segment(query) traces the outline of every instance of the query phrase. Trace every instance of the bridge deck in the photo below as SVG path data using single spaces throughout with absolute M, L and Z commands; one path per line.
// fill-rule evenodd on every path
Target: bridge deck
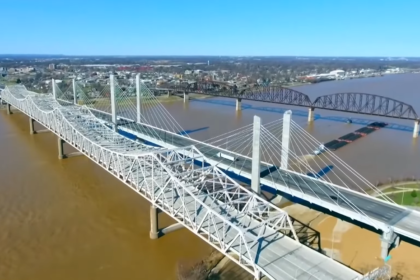
M 159 198 L 158 193 L 162 192 L 162 187 L 170 176 L 169 171 L 163 176 L 148 177 L 154 169 L 149 172 L 145 171 L 145 165 L 133 165 L 133 152 L 137 152 L 141 155 L 151 151 L 159 152 L 161 150 L 131 141 L 109 129 L 104 129 L 103 122 L 77 107 L 59 107 L 52 97 L 45 95 L 31 99 L 41 113 L 36 113 L 36 120 L 54 132 L 62 134 L 65 138 L 70 129 L 79 132 L 72 136 L 74 143 L 69 139 L 69 143 L 110 172 L 114 172 L 119 177 L 124 178 L 124 170 L 132 172 L 131 178 L 145 178 L 141 181 L 154 181 L 146 187 Z M 360 274 L 295 241 L 281 233 L 269 227 L 264 227 L 266 235 L 258 240 L 258 233 L 249 230 L 244 233 L 247 244 L 255 244 L 251 249 L 251 256 L 256 259 L 256 265 L 272 279 L 299 279 L 303 280 L 312 279 L 330 279 L 349 280 L 359 278 Z M 186 189 L 190 188 L 190 195 L 183 193 L 182 198 L 174 189 L 166 188 L 159 204 L 164 209 L 171 202 L 172 209 L 181 209 L 181 204 L 186 206 L 193 216 L 195 221 L 204 220 L 207 213 L 203 210 L 197 211 L 197 199 L 217 213 L 215 217 L 215 223 L 220 227 L 225 227 L 227 221 L 239 228 L 247 228 L 251 225 L 257 225 L 261 223 L 247 215 L 239 213 L 237 209 L 233 207 L 226 208 L 226 204 L 204 193 L 197 194 L 198 190 L 184 185 Z M 90 140 L 94 142 L 97 147 L 104 147 L 113 153 L 118 153 L 118 166 L 111 165 L 105 166 L 104 160 L 114 161 L 112 157 L 104 155 L 102 161 L 99 159 L 104 151 L 85 150 L 82 144 Z M 228 237 L 224 242 L 234 241 L 232 251 L 243 252 L 238 240 L 234 240 L 237 234 L 231 226 L 225 231 Z M 204 223 L 202 228 L 215 240 L 221 231 L 215 226 L 210 226 Z M 59 116 L 63 116 L 63 119 L 54 119 L 53 110 L 61 110 Z M 59 122 L 68 122 L 70 126 L 60 126 Z M 55 131 L 59 126 L 66 131 L 59 132 Z M 124 158 L 124 153 L 129 153 L 130 157 Z M 16 94 L 18 98 L 25 98 L 25 96 Z M 22 109 L 25 114 L 31 114 Z M 197 195 L 191 195 L 195 191 Z M 241 219 L 237 218 L 242 215 Z
M 371 226 L 379 228 L 383 228 L 387 226 L 392 226 L 396 233 L 414 240 L 420 241 L 420 212 L 396 205 L 343 188 L 337 191 L 337 187 L 327 182 L 285 170 L 278 169 L 266 177 L 261 179 L 262 184 L 303 199 L 338 213 L 346 215 L 353 219 Z M 120 129 L 139 135 L 140 138 L 167 147 L 181 147 L 190 145 L 194 145 L 209 159 L 211 164 L 216 164 L 225 170 L 231 171 L 246 178 L 250 179 L 252 166 L 250 158 L 229 154 L 237 159 L 235 162 L 216 156 L 220 151 L 227 155 L 229 152 L 206 144 L 193 139 L 149 127 L 137 125 L 135 126 L 127 126 L 121 125 Z M 262 163 L 260 171 L 263 171 L 271 166 Z M 101 119 L 109 120 L 108 114 L 100 114 Z M 333 198 L 337 204 L 331 202 Z M 306 196 L 301 196 L 303 192 Z M 363 213 L 366 215 L 359 215 Z
M 336 262 L 332 259 L 292 240 L 281 233 L 270 230 L 270 236 L 262 239 L 255 245 L 251 249 L 253 256 L 256 256 L 258 265 L 275 279 L 287 280 L 300 279 L 298 280 L 321 279 L 333 279 L 337 280 L 352 279 L 356 279 L 360 274 Z M 235 224 L 240 227 L 256 226 L 258 222 L 248 216 L 244 216 L 241 220 L 232 219 L 238 216 L 237 210 L 232 208 L 227 210 L 221 207 L 216 206 L 221 203 L 205 196 L 202 196 L 204 203 L 216 210 L 227 219 L 231 219 Z M 247 232 L 246 237 L 249 245 L 255 240 L 256 234 L 251 232 Z M 226 241 L 229 243 L 235 238 L 236 233 L 228 230 L 227 233 L 228 237 Z M 204 228 L 214 236 L 218 235 L 216 229 L 205 225 Z M 188 197 L 187 201 L 192 213 L 194 212 L 194 199 Z M 233 250 L 240 251 L 239 242 L 234 241 Z M 223 221 L 219 220 L 215 222 L 221 227 L 223 226 Z M 164 196 L 171 200 L 171 191 Z M 204 214 L 204 212 L 196 219 L 200 220 Z M 179 197 L 174 197 L 175 200 L 180 203 Z

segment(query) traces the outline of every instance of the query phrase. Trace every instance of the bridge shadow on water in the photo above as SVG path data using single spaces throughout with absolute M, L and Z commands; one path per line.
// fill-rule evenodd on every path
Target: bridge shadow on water
M 315 113 L 314 116 L 314 120 L 321 120 L 332 121 L 336 122 L 347 123 L 350 118 L 352 120 L 352 124 L 363 125 L 367 125 L 375 121 L 372 119 L 341 117 L 343 116 L 323 116 L 319 114 Z M 286 108 L 277 107 L 257 106 L 252 105 L 248 104 L 242 104 L 242 110 L 247 110 L 251 109 L 259 111 L 263 111 L 273 113 L 283 114 L 290 109 Z M 201 99 L 194 99 L 190 101 L 196 102 L 200 102 L 212 104 L 232 107 L 236 107 L 236 101 L 221 100 Z M 395 123 L 388 123 L 388 125 L 382 129 L 389 129 L 413 133 L 413 126 L 402 125 Z M 293 109 L 293 115 L 303 117 L 308 117 L 308 111 L 306 110 Z

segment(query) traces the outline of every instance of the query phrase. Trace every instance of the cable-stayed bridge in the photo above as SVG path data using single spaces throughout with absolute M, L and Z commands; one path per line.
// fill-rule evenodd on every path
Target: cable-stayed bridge
M 373 198 L 366 190 L 381 193 L 336 157 L 333 170 L 317 172 L 317 166 L 323 166 L 323 157 L 310 158 L 307 152 L 299 154 L 295 151 L 304 147 L 302 143 L 296 143 L 297 137 L 305 140 L 306 149 L 317 149 L 319 144 L 292 121 L 290 112 L 282 120 L 263 125 L 257 117 L 254 124 L 203 143 L 180 133 L 182 128 L 159 103 L 146 87 L 141 85 L 138 76 L 136 85 L 119 86 L 112 77 L 109 85 L 100 92 L 87 92 L 75 82 L 66 90 L 62 91 L 52 82 L 52 94 L 38 94 L 28 91 L 24 86 L 6 87 L 1 97 L 10 113 L 10 105 L 30 116 L 30 129 L 33 133 L 33 120 L 37 121 L 58 136 L 59 158 L 63 157 L 63 141 L 71 145 L 151 202 L 151 238 L 157 238 L 157 207 L 165 212 L 211 245 L 225 254 L 257 278 L 264 276 L 270 279 L 379 279 L 389 276 L 390 270 L 386 265 L 364 276 L 305 246 L 300 244 L 287 213 L 262 198 L 261 189 L 270 189 L 316 204 L 382 231 L 385 254 L 393 243 L 398 243 L 398 236 L 408 236 L 416 240 L 416 227 L 409 229 L 411 217 L 417 218 L 417 213 L 395 205 L 385 195 L 383 200 Z M 356 175 L 342 179 L 341 186 L 333 184 L 334 174 L 340 180 L 338 169 Z M 251 190 L 238 184 L 237 180 L 250 181 Z M 390 225 L 391 219 L 380 218 L 384 215 L 391 215 L 397 222 Z M 376 211 L 379 206 L 390 213 Z M 363 184 L 356 184 L 353 178 L 358 178 Z M 281 138 L 276 136 L 276 129 L 281 131 Z

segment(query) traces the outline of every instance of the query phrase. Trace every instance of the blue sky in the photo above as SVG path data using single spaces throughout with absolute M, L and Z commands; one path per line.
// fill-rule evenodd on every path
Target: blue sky
M 130 0 L 101 0 L 0 0 L 0 17 L 2 24 L 0 35 L 0 54 L 55 54 L 78 55 L 259 55 L 338 56 L 420 56 L 420 0 L 414 0 L 278 0 Z

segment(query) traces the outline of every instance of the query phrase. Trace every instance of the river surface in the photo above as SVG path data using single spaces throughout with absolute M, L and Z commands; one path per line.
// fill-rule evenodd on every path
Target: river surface
M 180 260 L 189 260 L 202 258 L 209 253 L 210 247 L 185 229 L 174 232 L 158 240 L 149 240 L 149 203 L 83 156 L 59 161 L 57 157 L 56 138 L 50 133 L 28 135 L 28 118 L 19 112 L 8 117 L 3 109 L 0 113 L 0 217 L 2 224 L 0 232 L 0 280 L 41 280 L 50 279 L 59 280 L 175 279 L 176 264 Z M 359 115 L 351 115 L 330 111 L 314 111 L 319 115 L 313 125 L 307 125 L 307 109 L 282 106 L 265 103 L 243 101 L 243 111 L 236 113 L 234 100 L 217 98 L 202 100 L 194 100 L 184 105 L 182 101 L 163 104 L 184 129 L 209 128 L 190 135 L 200 140 L 205 140 L 251 123 L 254 115 L 259 115 L 264 123 L 280 118 L 285 109 L 293 109 L 293 119 L 323 143 L 363 126 L 355 123 L 367 120 L 393 122 L 392 128 L 379 130 L 337 151 L 337 155 L 372 182 L 404 177 L 420 177 L 419 142 L 412 137 L 413 122 Z M 412 104 L 420 113 L 420 75 L 406 74 L 356 80 L 329 82 L 295 88 L 313 98 L 319 95 L 342 92 L 363 92 L 388 96 Z M 160 226 L 171 224 L 171 220 L 161 214 Z M 345 124 L 347 117 L 352 117 L 354 124 Z

